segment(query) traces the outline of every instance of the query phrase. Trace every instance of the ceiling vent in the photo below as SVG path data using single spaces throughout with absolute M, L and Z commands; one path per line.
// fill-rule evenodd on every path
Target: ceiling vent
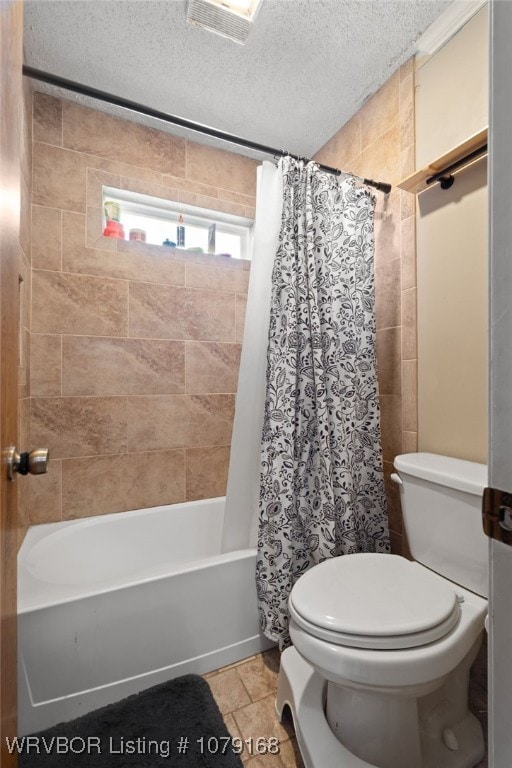
M 260 0 L 220 0 L 189 0 L 187 17 L 188 21 L 234 41 L 240 44 L 244 44 L 251 29 L 259 7 Z

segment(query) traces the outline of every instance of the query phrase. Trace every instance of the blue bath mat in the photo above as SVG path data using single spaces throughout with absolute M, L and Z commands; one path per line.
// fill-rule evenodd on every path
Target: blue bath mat
M 29 737 L 19 737 L 19 768 L 150 768 L 242 768 L 242 761 L 236 752 L 237 742 L 233 743 L 207 683 L 198 675 L 186 675 L 151 688 L 121 701 Z

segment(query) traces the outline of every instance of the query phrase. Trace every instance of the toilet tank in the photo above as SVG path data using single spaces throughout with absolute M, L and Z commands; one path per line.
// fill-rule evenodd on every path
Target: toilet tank
M 487 465 L 428 453 L 415 453 L 396 456 L 394 464 L 399 476 L 392 477 L 399 483 L 404 523 L 411 554 L 415 560 L 450 580 L 486 598 L 488 591 L 488 540 L 483 531 L 481 509 L 483 491 L 487 484 Z

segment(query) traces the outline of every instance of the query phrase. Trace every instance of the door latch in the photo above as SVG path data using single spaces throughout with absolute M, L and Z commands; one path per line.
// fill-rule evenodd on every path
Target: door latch
M 512 546 L 512 493 L 507 492 L 492 488 L 485 488 L 483 496 L 482 512 L 483 518 L 483 527 L 486 535 L 496 540 Z

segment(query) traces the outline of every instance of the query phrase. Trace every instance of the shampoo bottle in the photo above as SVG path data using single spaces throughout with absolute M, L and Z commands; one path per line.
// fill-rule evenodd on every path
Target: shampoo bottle
M 185 248 L 185 227 L 183 223 L 183 218 L 180 214 L 178 219 L 177 234 L 177 248 Z

